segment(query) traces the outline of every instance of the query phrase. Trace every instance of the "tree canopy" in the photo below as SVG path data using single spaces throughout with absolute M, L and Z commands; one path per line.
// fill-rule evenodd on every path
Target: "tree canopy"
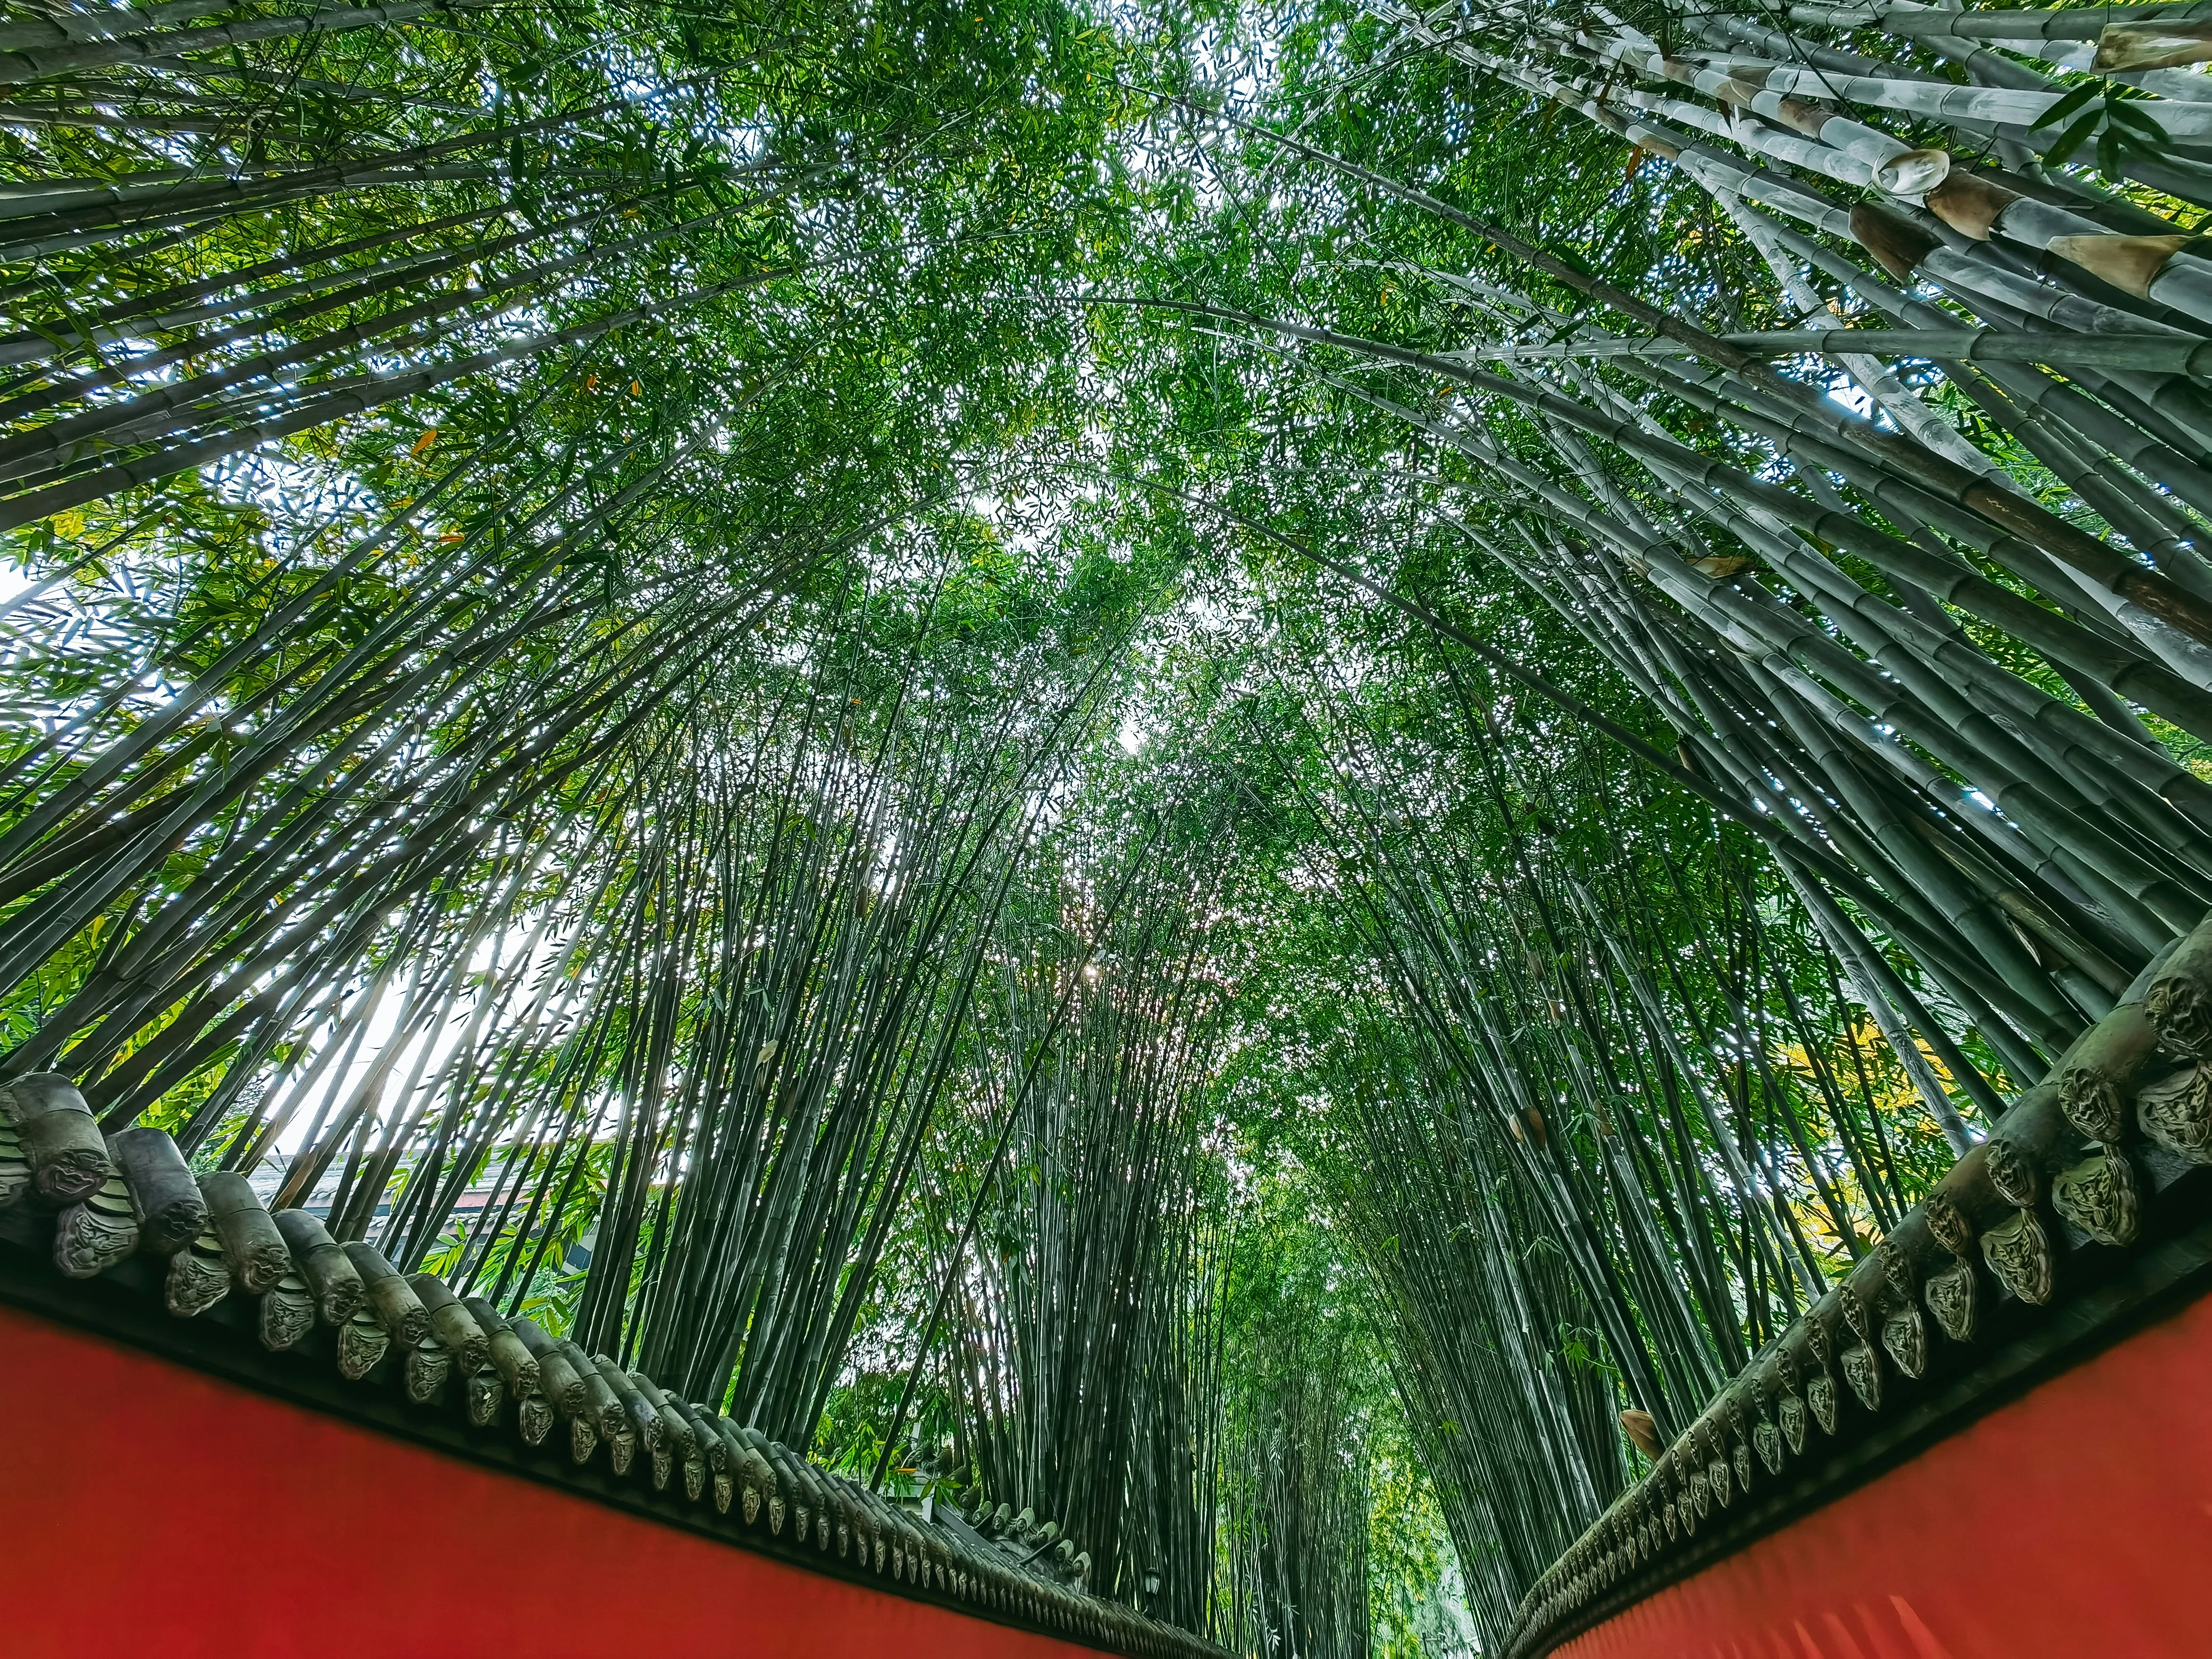
M 1255 1655 L 1497 1651 L 1535 1579 L 1746 1363 L 1854 1263 L 2212 904 L 2212 325 L 2210 47 L 2142 7 L 1214 4 L 914 0 L 419 0 L 360 9 L 302 0 L 22 1 L 0 17 L 0 1038 L 7 1072 L 65 1072 L 112 1131 L 143 1122 L 289 1203 L 879 1484 L 1054 1519 L 1092 1588 Z

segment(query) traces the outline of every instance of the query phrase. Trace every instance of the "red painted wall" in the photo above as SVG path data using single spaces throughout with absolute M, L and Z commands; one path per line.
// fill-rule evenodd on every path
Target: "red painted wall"
M 314 1413 L 15 1309 L 0 1307 L 0 1654 L 9 1659 L 569 1659 L 803 1656 L 806 1659 L 1097 1659 L 1091 1650 L 822 1576 Z
M 1617 1616 L 1557 1650 L 1563 1659 L 2205 1659 L 2212 1651 L 2212 1297 L 2052 1380 L 1838 1501 Z

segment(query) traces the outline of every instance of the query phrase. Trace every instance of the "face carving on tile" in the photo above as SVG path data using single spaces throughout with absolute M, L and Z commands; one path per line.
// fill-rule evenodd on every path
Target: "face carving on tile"
M 1770 1474 L 1778 1475 L 1783 1470 L 1784 1453 L 1782 1432 L 1774 1423 L 1761 1419 L 1753 1429 L 1753 1443 L 1761 1462 Z
M 1863 1406 L 1869 1412 L 1880 1411 L 1882 1397 L 1882 1376 L 1880 1360 L 1875 1351 L 1870 1345 L 1861 1343 L 1845 1350 L 1841 1358 L 1842 1368 L 1846 1381 Z
M 1974 1270 L 1971 1261 L 1961 1258 L 1951 1267 L 1929 1276 L 1923 1288 L 1923 1297 L 1938 1328 L 1954 1342 L 1968 1342 L 1973 1338 L 1977 1308 Z
M 1807 1407 L 1803 1400 L 1795 1395 L 1784 1395 L 1778 1404 L 1777 1425 L 1791 1455 L 1803 1455 L 1806 1439 Z
M 293 1347 L 313 1329 L 315 1318 L 314 1301 L 303 1279 L 296 1272 L 286 1273 L 261 1299 L 258 1325 L 262 1345 L 276 1352 Z
M 1825 1434 L 1834 1436 L 1838 1424 L 1838 1398 L 1833 1374 L 1824 1372 L 1809 1381 L 1806 1389 L 1806 1400 L 1814 1419 Z
M 1992 1188 L 2005 1202 L 2019 1209 L 2031 1209 L 2040 1199 L 2040 1183 L 2033 1164 L 2008 1141 L 1993 1139 L 1986 1144 L 1985 1170 Z
M 2133 1243 L 2140 1229 L 2142 1199 L 2139 1177 L 2126 1154 L 2116 1146 L 2105 1146 L 2059 1173 L 2051 1184 L 2052 1206 L 2099 1243 L 2116 1248 Z
M 1889 1314 L 1882 1322 L 1881 1344 L 1903 1376 L 1915 1380 L 1923 1374 L 1927 1356 L 1927 1338 L 1925 1321 L 1917 1304 L 1909 1303 Z
M 1972 1230 L 1955 1200 L 1939 1188 L 1928 1194 L 1920 1206 L 1923 1217 L 1937 1245 L 1955 1256 L 1965 1256 L 1972 1251 L 1974 1241 Z
M 2136 1119 L 2145 1136 L 2193 1163 L 2212 1163 L 2212 1066 L 2191 1066 L 2140 1091 L 2136 1101 Z
M 1986 1262 L 2006 1290 L 2023 1303 L 2038 1306 L 2048 1303 L 2054 1287 L 2055 1263 L 2048 1235 L 2032 1210 L 2018 1210 L 2012 1218 L 1982 1234 L 1980 1243 Z
M 2126 1104 L 2117 1085 L 2109 1076 L 2086 1069 L 2069 1071 L 2059 1079 L 2060 1108 L 2069 1123 L 2084 1137 L 2101 1142 L 2117 1142 L 2124 1133 L 2127 1115 Z
M 55 1267 L 65 1276 L 76 1279 L 94 1277 L 131 1256 L 139 1243 L 139 1225 L 135 1205 L 120 1174 L 112 1172 L 95 1191 L 63 1212 L 56 1229 L 52 1251 Z

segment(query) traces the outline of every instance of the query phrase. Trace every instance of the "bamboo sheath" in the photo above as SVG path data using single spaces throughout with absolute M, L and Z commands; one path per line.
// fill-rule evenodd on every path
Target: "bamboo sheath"
M 2033 541 L 2063 561 L 2118 585 L 2161 623 L 2178 627 L 2203 643 L 2212 626 L 2193 595 L 2137 565 L 2129 565 L 2087 538 L 2059 525 L 2046 514 L 2010 492 L 1990 490 L 1977 476 L 1913 445 L 1903 447 L 1869 431 L 1859 441 L 1879 444 L 1887 460 L 1910 459 L 1917 478 L 1970 506 L 1970 509 Z M 1720 342 L 1647 307 L 1607 291 L 1607 300 L 1676 339 L 1698 340 L 1723 361 L 1744 362 Z M 1453 212 L 1441 203 L 1357 168 L 1362 177 L 1417 204 L 1447 214 Z M 1778 392 L 1833 421 L 1833 411 L 1802 397 L 1802 389 L 1776 381 Z M 1553 271 L 1579 286 L 1589 286 L 1588 279 L 1559 266 Z M 1512 67 L 1461 47 L 1460 53 L 1494 67 Z M 1369 342 L 1365 348 L 1402 362 L 1407 357 Z M 1279 325 L 1295 337 L 1322 337 L 1299 333 L 1297 324 Z

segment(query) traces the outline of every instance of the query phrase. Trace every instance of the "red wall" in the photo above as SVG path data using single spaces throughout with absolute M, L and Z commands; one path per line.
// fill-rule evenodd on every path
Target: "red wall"
M 1633 1607 L 1557 1650 L 1563 1659 L 2194 1659 L 2212 1655 L 2212 1297 L 2052 1380 L 1847 1496 Z
M 847 1659 L 952 1655 L 972 1659 L 1096 1659 L 1090 1650 L 813 1573 L 281 1401 L 19 1310 L 0 1306 L 0 1652 L 9 1659 L 441 1659 L 520 1655 L 534 1659 L 781 1656 Z
M 956 1655 L 961 1659 L 1075 1659 L 1090 1650 L 831 1579 L 306 1410 L 25 1313 L 0 1306 L 0 1651 L 9 1659 L 255 1659 L 258 1656 L 393 1659 L 518 1652 L 535 1659 L 781 1656 L 828 1659 Z M 1559 1652 L 1578 1659 L 2206 1659 L 2212 1638 L 2212 1297 L 2034 1390 L 1848 1496 L 1582 1636 Z

